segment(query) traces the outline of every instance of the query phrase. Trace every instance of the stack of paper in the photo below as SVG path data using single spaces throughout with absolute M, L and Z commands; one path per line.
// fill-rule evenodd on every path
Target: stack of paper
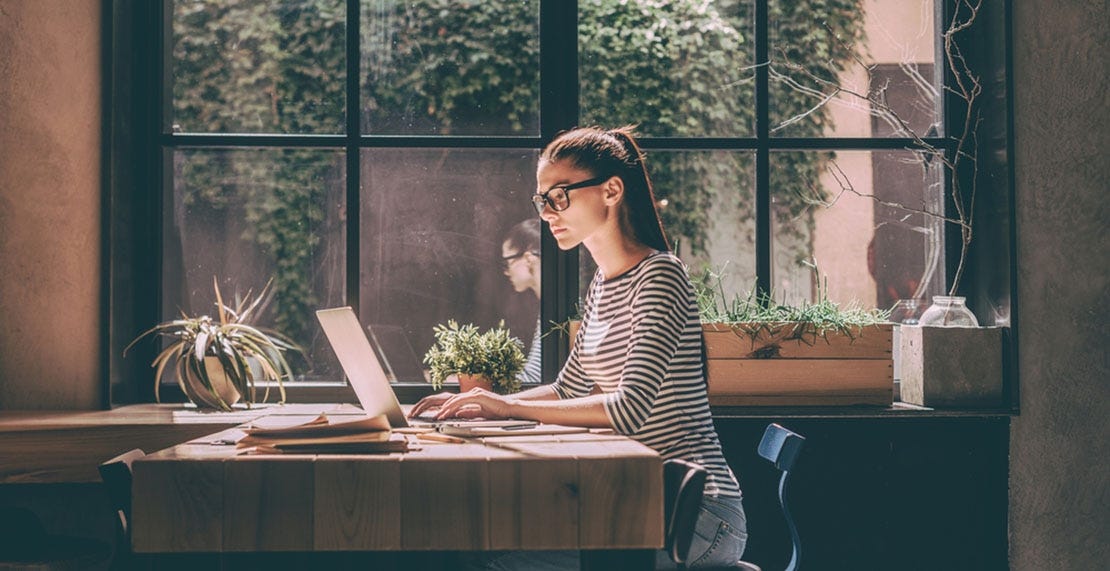
M 392 433 L 385 414 L 372 417 L 360 416 L 350 417 L 338 416 L 329 418 L 325 413 L 307 422 L 290 420 L 272 416 L 258 420 L 245 430 L 246 435 L 236 443 L 239 448 L 255 447 L 257 453 L 339 454 L 348 453 L 353 454 L 403 452 L 408 450 L 407 441 L 404 435 Z

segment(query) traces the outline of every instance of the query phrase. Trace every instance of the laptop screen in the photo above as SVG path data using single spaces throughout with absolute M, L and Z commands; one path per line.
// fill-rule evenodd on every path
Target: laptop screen
M 369 415 L 385 414 L 394 428 L 409 426 L 385 371 L 353 311 L 350 307 L 337 308 L 318 310 L 316 313 L 325 334 L 351 384 L 364 411 Z

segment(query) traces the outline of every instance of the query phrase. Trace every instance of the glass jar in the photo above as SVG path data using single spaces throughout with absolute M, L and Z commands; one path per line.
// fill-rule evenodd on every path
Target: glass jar
M 924 299 L 918 298 L 913 299 L 899 299 L 893 306 L 889 317 L 889 321 L 895 324 L 904 325 L 917 325 L 922 314 L 928 306 L 928 302 Z
M 966 298 L 961 296 L 933 296 L 933 304 L 920 316 L 919 325 L 923 326 L 946 327 L 978 327 L 979 324 L 975 316 L 966 306 Z

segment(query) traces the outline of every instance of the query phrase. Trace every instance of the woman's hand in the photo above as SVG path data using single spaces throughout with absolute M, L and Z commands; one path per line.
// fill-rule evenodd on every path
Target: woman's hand
M 428 396 L 420 400 L 417 404 L 413 406 L 409 413 L 409 418 L 414 418 L 420 414 L 429 410 L 441 407 L 446 402 L 455 395 L 452 393 L 445 392 Z
M 456 417 L 461 418 L 475 418 L 479 417 L 493 420 L 511 418 L 512 400 L 508 397 L 479 388 L 475 388 L 467 392 L 454 395 L 441 404 L 436 418 L 440 420 Z

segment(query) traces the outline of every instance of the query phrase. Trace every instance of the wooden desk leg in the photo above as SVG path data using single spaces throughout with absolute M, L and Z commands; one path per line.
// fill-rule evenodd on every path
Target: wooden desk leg
M 655 569 L 655 560 L 656 550 L 648 549 L 615 549 L 613 550 L 582 550 L 581 555 L 581 571 L 610 571 L 621 569 L 649 571 Z

